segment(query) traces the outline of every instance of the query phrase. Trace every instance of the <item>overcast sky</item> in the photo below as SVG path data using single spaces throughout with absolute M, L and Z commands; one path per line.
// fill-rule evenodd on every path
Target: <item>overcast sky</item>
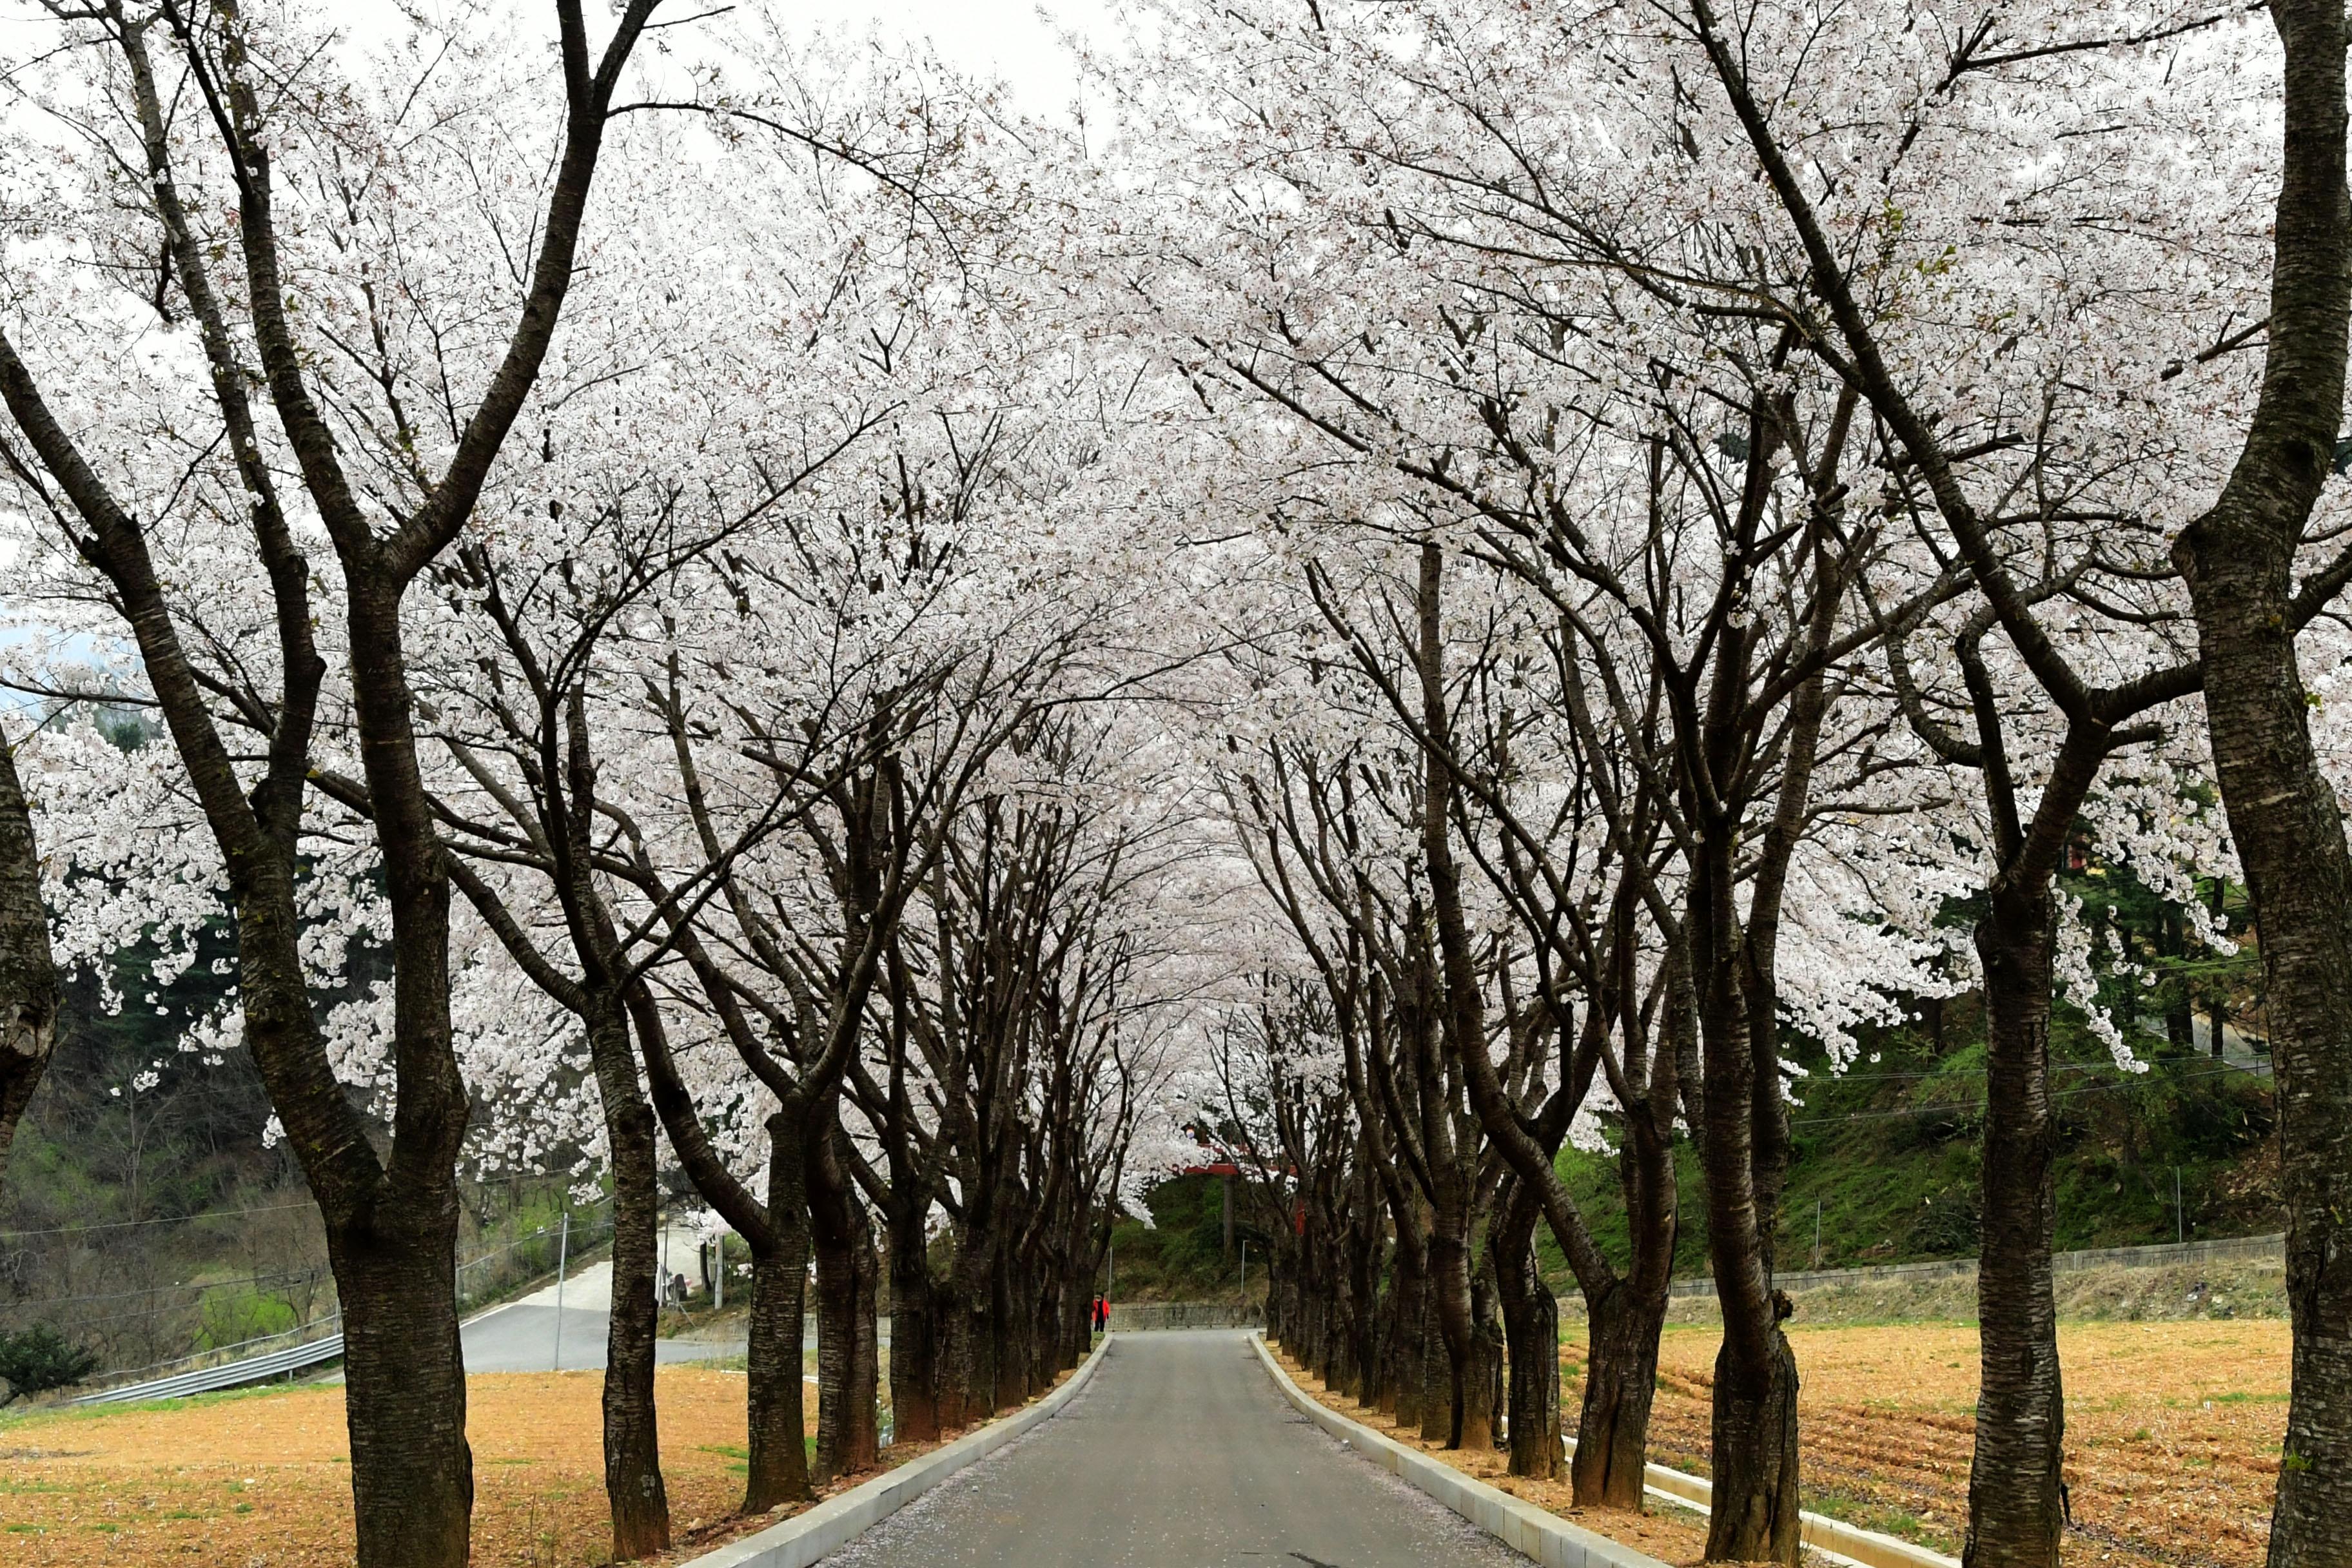
M 860 32 L 868 27 L 911 41 L 929 38 L 949 63 L 971 72 L 1002 76 L 1027 111 L 1042 113 L 1062 110 L 1076 94 L 1076 73 L 1059 36 L 1066 30 L 1108 44 L 1111 0 L 794 0 L 779 14 L 806 18 L 811 26 Z
M 791 30 L 843 32 L 856 38 L 870 32 L 905 44 L 929 40 L 950 65 L 966 73 L 998 77 L 1008 85 L 1024 110 L 1041 114 L 1059 112 L 1069 105 L 1078 86 L 1074 59 L 1061 40 L 1066 30 L 1106 45 L 1117 38 L 1111 17 L 1118 0 L 740 0 L 746 8 L 763 5 Z M 404 29 L 403 5 L 393 0 L 334 0 L 324 14 L 357 43 L 396 35 Z M 0 0 L 0 50 L 26 47 L 55 29 L 19 0 Z M 495 0 L 551 40 L 556 26 L 549 0 Z M 683 20 L 729 7 L 728 0 L 668 0 L 656 15 L 656 22 Z M 611 14 L 591 9 L 590 30 L 598 46 L 610 32 Z M 421 0 L 429 12 L 446 0 Z

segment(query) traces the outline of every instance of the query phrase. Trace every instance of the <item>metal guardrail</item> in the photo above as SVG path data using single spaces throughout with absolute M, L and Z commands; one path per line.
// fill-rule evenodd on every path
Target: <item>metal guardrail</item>
M 342 1357 L 345 1339 L 340 1331 L 324 1338 L 226 1363 L 84 1395 L 70 1402 L 75 1406 L 168 1399 L 227 1389 L 307 1369 Z
M 316 1366 L 343 1356 L 343 1335 L 338 1332 L 321 1339 L 207 1367 L 127 1384 L 66 1401 L 73 1406 L 165 1399 L 227 1389 Z M 462 1283 L 466 1269 L 482 1265 L 552 1233 L 552 1226 L 543 1228 L 458 1263 L 457 1276 Z M 305 1331 L 316 1322 L 244 1343 L 258 1343 Z M 610 1217 L 586 1226 L 583 1234 L 592 1238 L 611 1226 Z M 552 1275 L 533 1275 L 520 1283 L 528 1285 Z M 317 1321 L 331 1322 L 339 1320 L 339 1311 Z M 604 1244 L 593 1238 L 586 1245 L 592 1248 Z M 564 1237 L 568 1250 L 569 1226 Z

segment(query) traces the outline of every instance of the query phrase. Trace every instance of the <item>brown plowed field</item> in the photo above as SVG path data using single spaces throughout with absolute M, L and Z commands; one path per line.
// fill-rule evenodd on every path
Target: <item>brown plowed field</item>
M 1334 1392 L 1287 1352 L 1277 1348 L 1274 1352 L 1295 1384 L 1329 1408 L 1521 1500 L 1657 1559 L 1671 1568 L 1700 1568 L 1706 1539 L 1704 1519 L 1691 1510 L 1662 1505 L 1643 1515 L 1611 1510 L 1579 1510 L 1572 1505 L 1572 1489 L 1566 1477 L 1546 1482 L 1510 1477 L 1507 1454 L 1495 1450 L 1447 1450 L 1440 1443 L 1423 1440 L 1417 1427 L 1400 1427 L 1392 1417 Z
M 205 1568 L 327 1568 L 351 1562 L 352 1506 L 341 1388 L 305 1387 L 280 1392 L 223 1396 L 159 1409 L 40 1415 L 0 1425 L 0 1567 L 201 1564 Z M 468 1380 L 467 1426 L 475 1459 L 474 1562 L 486 1564 L 582 1564 L 605 1562 L 608 1527 L 600 1444 L 600 1373 L 480 1375 Z M 745 1425 L 744 1378 L 693 1368 L 663 1368 L 657 1374 L 663 1467 L 675 1524 L 708 1549 L 740 1499 Z
M 129 1410 L 61 1411 L 0 1420 L 0 1568 L 341 1568 L 352 1560 L 349 1452 L 341 1387 L 318 1386 L 220 1395 Z M 609 1562 L 609 1523 L 601 1449 L 601 1372 L 476 1375 L 468 1379 L 467 1431 L 474 1456 L 473 1563 L 502 1568 L 583 1568 Z M 683 1365 L 656 1373 L 662 1467 L 673 1521 L 674 1550 L 646 1563 L 676 1565 L 797 1511 L 795 1505 L 748 1521 L 734 1514 L 745 1478 L 746 1384 L 741 1373 Z M 883 1451 L 886 1468 L 928 1453 L 934 1444 L 900 1443 Z M 861 1474 L 820 1490 L 825 1496 L 868 1479 Z M 814 1397 L 807 1401 L 807 1431 L 814 1434 Z
M 2066 1324 L 2059 1331 L 2066 1397 L 2066 1475 L 2074 1523 L 2067 1543 L 2070 1559 L 2126 1568 L 2253 1568 L 2262 1562 L 2285 1417 L 2290 1342 L 2285 1322 L 2252 1320 Z M 1802 1378 L 1803 1482 L 1814 1507 L 1956 1553 L 1965 1522 L 1979 1347 L 1974 1327 L 1917 1324 L 1878 1327 L 1790 1328 Z M 1703 1476 L 1706 1470 L 1712 1373 L 1720 1334 L 1712 1329 L 1671 1327 L 1663 1342 L 1652 1458 Z M 1581 1347 L 1570 1345 L 1566 1373 L 1580 1376 Z M 1564 1388 L 1564 1409 L 1575 1411 L 1579 1392 Z
M 198 1563 L 233 1568 L 322 1568 L 349 1562 L 349 1476 L 340 1389 L 306 1388 L 198 1401 L 166 1409 L 37 1415 L 0 1424 L 0 1568 Z M 2253 1568 L 2261 1560 L 2286 1403 L 2288 1331 L 2279 1321 L 2068 1324 L 2060 1333 L 2068 1394 L 2068 1472 L 2075 1524 L 2068 1544 L 2072 1561 L 2126 1568 Z M 1802 1375 L 1805 1483 L 1814 1506 L 1952 1551 L 1963 1524 L 1978 1350 L 1972 1327 L 1791 1327 Z M 504 1566 L 602 1562 L 604 1523 L 596 1373 L 537 1374 L 473 1378 L 467 1420 L 476 1457 L 475 1560 Z M 740 1488 L 744 1384 L 738 1374 L 671 1367 L 659 1373 L 664 1465 L 683 1557 L 745 1527 L 726 1520 Z M 1675 1326 L 1663 1342 L 1653 1457 L 1705 1474 L 1715 1331 Z M 1685 1526 L 1669 1515 L 1647 1547 L 1673 1563 Z M 1581 1346 L 1570 1347 L 1563 1404 L 1573 1419 Z M 1465 1468 L 1500 1469 L 1499 1460 L 1478 1457 Z

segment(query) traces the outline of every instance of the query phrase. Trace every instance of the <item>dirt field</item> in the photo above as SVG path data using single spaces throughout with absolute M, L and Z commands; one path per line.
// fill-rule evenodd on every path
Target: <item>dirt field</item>
M 349 1562 L 350 1499 L 340 1389 L 222 1395 L 151 1410 L 40 1415 L 0 1424 L 0 1568 L 198 1563 L 233 1568 L 322 1568 Z M 2069 1554 L 2114 1568 L 2252 1568 L 2261 1562 L 2286 1402 L 2288 1332 L 2282 1321 L 2070 1323 L 2060 1331 L 2068 1393 L 2068 1476 L 2075 1523 Z M 1963 1522 L 1978 1361 L 1973 1327 L 1918 1325 L 1791 1329 L 1803 1379 L 1804 1478 L 1810 1506 L 1954 1552 Z M 475 1560 L 485 1564 L 575 1565 L 603 1562 L 605 1523 L 594 1373 L 475 1377 L 467 1413 L 476 1458 Z M 740 1494 L 744 1421 L 740 1374 L 680 1366 L 659 1373 L 664 1467 L 684 1558 L 746 1528 L 727 1517 Z M 1652 1453 L 1658 1461 L 1704 1475 L 1716 1331 L 1678 1325 L 1664 1339 Z M 1595 1512 L 1578 1521 L 1676 1564 L 1696 1562 L 1704 1535 L 1678 1510 L 1642 1520 Z M 1509 1480 L 1499 1455 L 1460 1455 L 1453 1462 L 1545 1508 L 1566 1509 L 1566 1489 Z M 1572 1421 L 1580 1394 L 1580 1346 L 1564 1356 L 1564 1406 Z
M 2129 1568 L 2252 1568 L 2263 1560 L 2286 1405 L 2290 1330 L 2280 1321 L 2066 1323 L 2059 1334 L 2067 1396 L 2066 1470 L 2074 1522 L 2068 1551 L 2076 1561 Z M 1956 1553 L 1964 1526 L 1978 1365 L 1978 1337 L 1973 1326 L 1790 1327 L 1802 1380 L 1803 1481 L 1811 1507 Z M 1711 1381 L 1720 1334 L 1712 1329 L 1673 1327 L 1662 1344 L 1659 1395 L 1654 1413 L 1653 1459 L 1689 1472 L 1706 1474 Z M 1580 1347 L 1574 1348 L 1563 1373 L 1580 1380 Z M 1574 1412 L 1580 1390 L 1564 1387 L 1564 1409 Z
M 1663 1561 L 1675 1568 L 1696 1568 L 1703 1560 L 1706 1531 L 1696 1512 L 1663 1505 L 1647 1514 L 1572 1508 L 1571 1489 L 1565 1477 L 1552 1483 L 1509 1478 L 1506 1452 L 1446 1451 L 1441 1445 L 1421 1441 L 1417 1429 L 1401 1430 L 1391 1417 L 1360 1407 L 1353 1400 L 1332 1393 L 1286 1352 L 1276 1348 L 1274 1354 L 1297 1384 L 1329 1408 L 1527 1501 Z
M 43 1415 L 0 1426 L 0 1566 L 198 1563 L 209 1568 L 320 1568 L 350 1563 L 351 1507 L 348 1451 L 340 1387 L 215 1396 L 149 1410 Z M 481 1375 L 469 1380 L 468 1430 L 475 1455 L 474 1561 L 484 1564 L 572 1565 L 604 1562 L 607 1527 L 600 1444 L 601 1373 Z M 745 1420 L 743 1378 L 694 1368 L 664 1368 L 658 1374 L 663 1466 L 675 1522 L 682 1534 L 720 1526 L 740 1496 Z
M 126 1410 L 49 1412 L 0 1421 L 0 1568 L 339 1568 L 352 1559 L 349 1455 L 341 1388 L 326 1386 L 220 1394 Z M 480 1375 L 468 1379 L 467 1430 L 475 1458 L 474 1563 L 540 1568 L 586 1568 L 610 1561 L 601 1444 L 601 1373 Z M 723 1366 L 667 1366 L 656 1373 L 662 1465 L 673 1521 L 674 1550 L 648 1565 L 675 1565 L 799 1511 L 791 1506 L 751 1521 L 734 1515 L 746 1474 L 745 1379 Z M 935 1444 L 899 1443 L 883 1450 L 885 1468 L 929 1453 Z M 819 1490 L 825 1496 L 870 1478 L 860 1475 Z M 815 1431 L 815 1400 L 810 1397 L 806 1430 Z
M 2263 1557 L 2288 1388 L 2289 1326 L 2278 1321 L 2066 1323 L 2060 1331 L 2067 1398 L 2067 1474 L 2074 1520 L 2067 1548 L 2070 1561 L 2115 1568 L 2257 1568 Z M 1790 1328 L 1800 1365 L 1804 1506 L 1957 1555 L 1965 1523 L 1978 1365 L 1977 1330 L 1963 1324 Z M 1706 1540 L 1696 1514 L 1659 1503 L 1647 1517 L 1570 1510 L 1568 1485 L 1510 1479 L 1503 1454 L 1444 1453 L 1326 1390 L 1285 1354 L 1291 1375 L 1331 1407 L 1518 1496 L 1680 1567 L 1699 1562 Z M 1672 1325 L 1664 1337 L 1653 1428 L 1652 1460 L 1700 1476 L 1706 1475 L 1712 1371 L 1721 1335 L 1714 1326 Z M 1563 1360 L 1563 1410 L 1571 1426 L 1581 1398 L 1582 1348 L 1573 1327 Z

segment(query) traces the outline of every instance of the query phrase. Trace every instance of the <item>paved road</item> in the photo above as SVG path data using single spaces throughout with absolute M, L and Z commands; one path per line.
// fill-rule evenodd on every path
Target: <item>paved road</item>
M 560 1363 L 562 1370 L 599 1370 L 604 1366 L 612 1294 L 612 1265 L 607 1261 L 589 1265 L 570 1275 L 563 1282 L 559 1321 L 558 1292 L 553 1284 L 466 1322 L 461 1332 L 466 1367 L 470 1373 L 549 1370 Z M 656 1359 L 663 1363 L 741 1354 L 747 1347 L 740 1339 L 732 1342 L 665 1340 L 656 1344 Z M 690 1270 L 696 1237 L 692 1231 L 672 1227 L 667 1256 L 675 1270 Z
M 494 1310 L 466 1324 L 462 1331 L 463 1354 L 469 1373 L 546 1371 L 558 1364 L 557 1308 L 525 1300 Z M 560 1366 L 563 1370 L 598 1370 L 604 1367 L 609 1321 L 609 1309 L 579 1309 L 570 1305 L 568 1283 L 566 1303 L 561 1313 Z M 698 1342 L 671 1339 L 656 1342 L 656 1360 L 662 1363 L 743 1354 L 744 1342 Z
M 944 1483 L 825 1560 L 823 1568 L 1527 1568 L 1528 1561 L 1328 1437 L 1285 1405 L 1241 1331 L 1168 1331 L 1118 1337 L 1089 1383 L 1055 1419 Z
M 604 1365 L 612 1292 L 611 1265 L 608 1261 L 587 1265 L 566 1278 L 562 1295 L 560 1347 L 556 1288 L 551 1284 L 515 1301 L 479 1315 L 463 1325 L 461 1332 L 465 1363 L 469 1373 L 546 1371 L 560 1364 L 561 1370 L 601 1370 Z M 677 1338 L 656 1342 L 656 1361 L 662 1364 L 744 1355 L 749 1346 L 739 1331 L 732 1338 L 714 1340 Z M 691 1259 L 694 1233 L 677 1229 L 671 1237 L 672 1259 Z M 817 1340 L 813 1305 L 804 1321 L 804 1347 L 814 1348 Z M 891 1336 L 887 1316 L 878 1320 L 878 1339 L 886 1352 Z

